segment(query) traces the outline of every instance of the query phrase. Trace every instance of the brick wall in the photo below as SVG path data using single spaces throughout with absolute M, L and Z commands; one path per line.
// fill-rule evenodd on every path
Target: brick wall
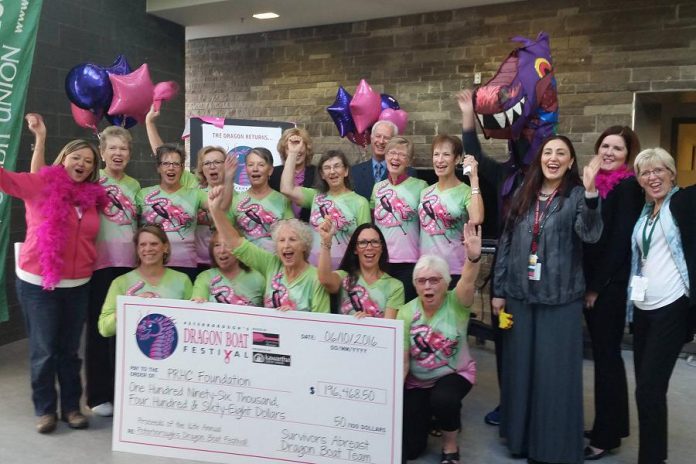
M 43 4 L 34 62 L 26 104 L 26 112 L 37 112 L 43 115 L 48 129 L 47 160 L 51 161 L 65 143 L 74 138 L 86 138 L 96 141 L 94 135 L 74 123 L 64 88 L 64 79 L 69 69 L 82 62 L 91 62 L 108 66 L 118 54 L 124 54 L 133 68 L 147 61 L 153 81 L 175 80 L 182 84 L 184 79 L 184 29 L 180 26 L 145 14 L 145 0 L 129 0 L 127 4 L 110 0 L 46 0 Z M 0 324 L 0 345 L 24 337 L 23 323 L 14 289 L 14 259 L 10 248 L 6 265 L 6 284 L 10 308 L 10 321 Z M 132 130 L 134 145 L 129 173 L 145 184 L 153 184 L 156 176 L 144 128 L 136 125 Z M 178 140 L 181 134 L 185 99 L 181 96 L 165 106 L 160 125 L 162 135 L 165 140 Z M 19 201 L 13 200 L 11 242 L 22 241 L 25 232 L 23 204 Z M 29 132 L 24 129 L 17 166 L 17 171 L 28 170 L 32 139 Z
M 590 154 L 596 137 L 610 124 L 631 124 L 633 91 L 696 89 L 696 2 L 681 0 L 545 0 L 514 3 L 249 35 L 188 41 L 186 48 L 186 111 L 190 114 L 209 114 L 228 117 L 293 121 L 305 126 L 315 138 L 318 151 L 341 147 L 355 158 L 365 154 L 339 136 L 324 108 L 332 103 L 339 84 L 352 93 L 360 78 L 366 78 L 375 90 L 393 95 L 411 116 L 407 133 L 416 141 L 417 164 L 428 165 L 428 145 L 436 133 L 459 133 L 459 111 L 451 95 L 459 89 L 472 86 L 474 72 L 481 72 L 485 83 L 514 46 L 507 38 L 518 35 L 534 38 L 539 31 L 549 32 L 560 95 L 560 133 L 570 134 L 580 154 Z M 500 154 L 499 144 L 487 148 Z

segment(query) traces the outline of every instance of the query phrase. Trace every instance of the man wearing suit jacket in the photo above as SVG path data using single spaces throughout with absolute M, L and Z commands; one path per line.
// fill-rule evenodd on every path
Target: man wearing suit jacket
M 387 173 L 385 158 L 385 149 L 387 144 L 394 136 L 398 135 L 398 129 L 395 124 L 389 121 L 380 120 L 373 125 L 371 133 L 371 147 L 372 155 L 371 159 L 357 164 L 351 167 L 351 177 L 354 187 L 354 191 L 364 197 L 369 201 L 375 184 L 380 181 L 386 179 Z M 416 171 L 410 167 L 408 172 L 410 176 L 416 176 Z

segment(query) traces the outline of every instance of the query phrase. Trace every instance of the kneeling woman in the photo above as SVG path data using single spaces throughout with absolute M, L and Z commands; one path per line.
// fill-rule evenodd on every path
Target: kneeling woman
M 263 306 L 263 294 L 265 283 L 263 276 L 236 259 L 225 246 L 221 240 L 218 232 L 214 232 L 209 243 L 210 262 L 214 264 L 212 268 L 199 274 L 194 284 L 192 300 L 200 303 L 208 301 L 222 303 L 253 306 Z
M 404 368 L 405 380 L 403 422 L 403 459 L 415 459 L 425 450 L 433 415 L 442 429 L 442 464 L 458 464 L 460 458 L 457 443 L 457 434 L 460 427 L 461 401 L 475 383 L 476 365 L 468 352 L 467 333 L 471 305 L 474 300 L 474 284 L 478 273 L 481 249 L 480 229 L 468 222 L 463 229 L 467 258 L 461 270 L 461 277 L 453 290 L 447 291 L 450 280 L 450 270 L 446 260 L 434 255 L 423 255 L 415 265 L 413 279 L 418 297 L 399 309 L 397 319 L 404 320 Z
M 116 332 L 116 302 L 119 295 L 139 296 L 145 298 L 154 298 L 191 299 L 192 285 L 187 275 L 165 267 L 170 254 L 170 244 L 166 234 L 159 226 L 148 225 L 140 228 L 135 236 L 137 268 L 115 279 L 110 287 L 99 318 L 98 325 L 100 334 L 105 337 L 115 336 Z
M 275 308 L 286 311 L 293 310 L 320 312 L 329 312 L 329 300 L 328 295 L 318 280 L 316 267 L 310 265 L 307 260 L 312 240 L 310 227 L 296 219 L 286 219 L 276 222 L 271 229 L 271 234 L 275 247 L 275 253 L 271 253 L 253 244 L 239 234 L 230 221 L 222 200 L 222 187 L 216 187 L 209 192 L 210 212 L 220 235 L 220 239 L 236 258 L 265 277 L 264 306 L 268 308 Z
M 318 266 L 319 280 L 329 293 L 340 293 L 339 310 L 340 314 L 354 314 L 358 317 L 384 317 L 395 318 L 396 308 L 404 304 L 404 286 L 400 281 L 390 276 L 386 271 L 389 260 L 386 241 L 382 233 L 374 224 L 363 224 L 358 227 L 351 237 L 338 271 L 331 271 L 331 259 L 330 252 L 336 227 L 328 217 L 319 227 L 318 231 L 321 237 L 321 247 Z

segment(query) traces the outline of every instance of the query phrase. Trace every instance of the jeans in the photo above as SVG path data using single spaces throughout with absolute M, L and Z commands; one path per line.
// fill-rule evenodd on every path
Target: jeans
M 89 283 L 73 288 L 57 288 L 52 291 L 45 291 L 42 287 L 17 279 L 16 284 L 18 297 L 23 310 L 29 341 L 32 399 L 37 416 L 55 413 L 57 409 L 57 395 L 55 384 L 57 378 L 60 389 L 60 398 L 61 412 L 66 413 L 80 410 L 79 402 L 83 391 L 80 376 L 81 361 L 78 354 L 82 329 L 86 319 L 89 294 Z

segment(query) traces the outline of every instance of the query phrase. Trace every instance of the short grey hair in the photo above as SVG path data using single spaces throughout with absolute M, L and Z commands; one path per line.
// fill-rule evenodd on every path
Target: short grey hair
M 429 269 L 440 274 L 448 286 L 450 285 L 451 279 L 450 271 L 448 263 L 444 259 L 439 256 L 426 254 L 421 256 L 416 263 L 414 267 L 412 280 L 415 287 L 416 276 L 422 271 L 426 269 Z
M 634 168 L 636 176 L 640 176 L 641 171 L 645 168 L 661 164 L 665 166 L 672 174 L 676 176 L 676 167 L 674 158 L 665 149 L 658 147 L 642 150 L 636 157 L 634 163 Z
M 377 128 L 381 125 L 386 125 L 392 129 L 392 137 L 399 135 L 399 131 L 398 128 L 395 123 L 392 122 L 387 120 L 378 120 L 378 121 L 374 123 L 372 127 L 371 132 L 375 132 Z
M 305 246 L 304 258 L 307 260 L 313 243 L 313 235 L 312 228 L 307 223 L 295 218 L 288 219 L 283 219 L 278 221 L 271 226 L 271 237 L 276 245 L 280 228 L 287 227 L 289 228 L 296 233 Z

